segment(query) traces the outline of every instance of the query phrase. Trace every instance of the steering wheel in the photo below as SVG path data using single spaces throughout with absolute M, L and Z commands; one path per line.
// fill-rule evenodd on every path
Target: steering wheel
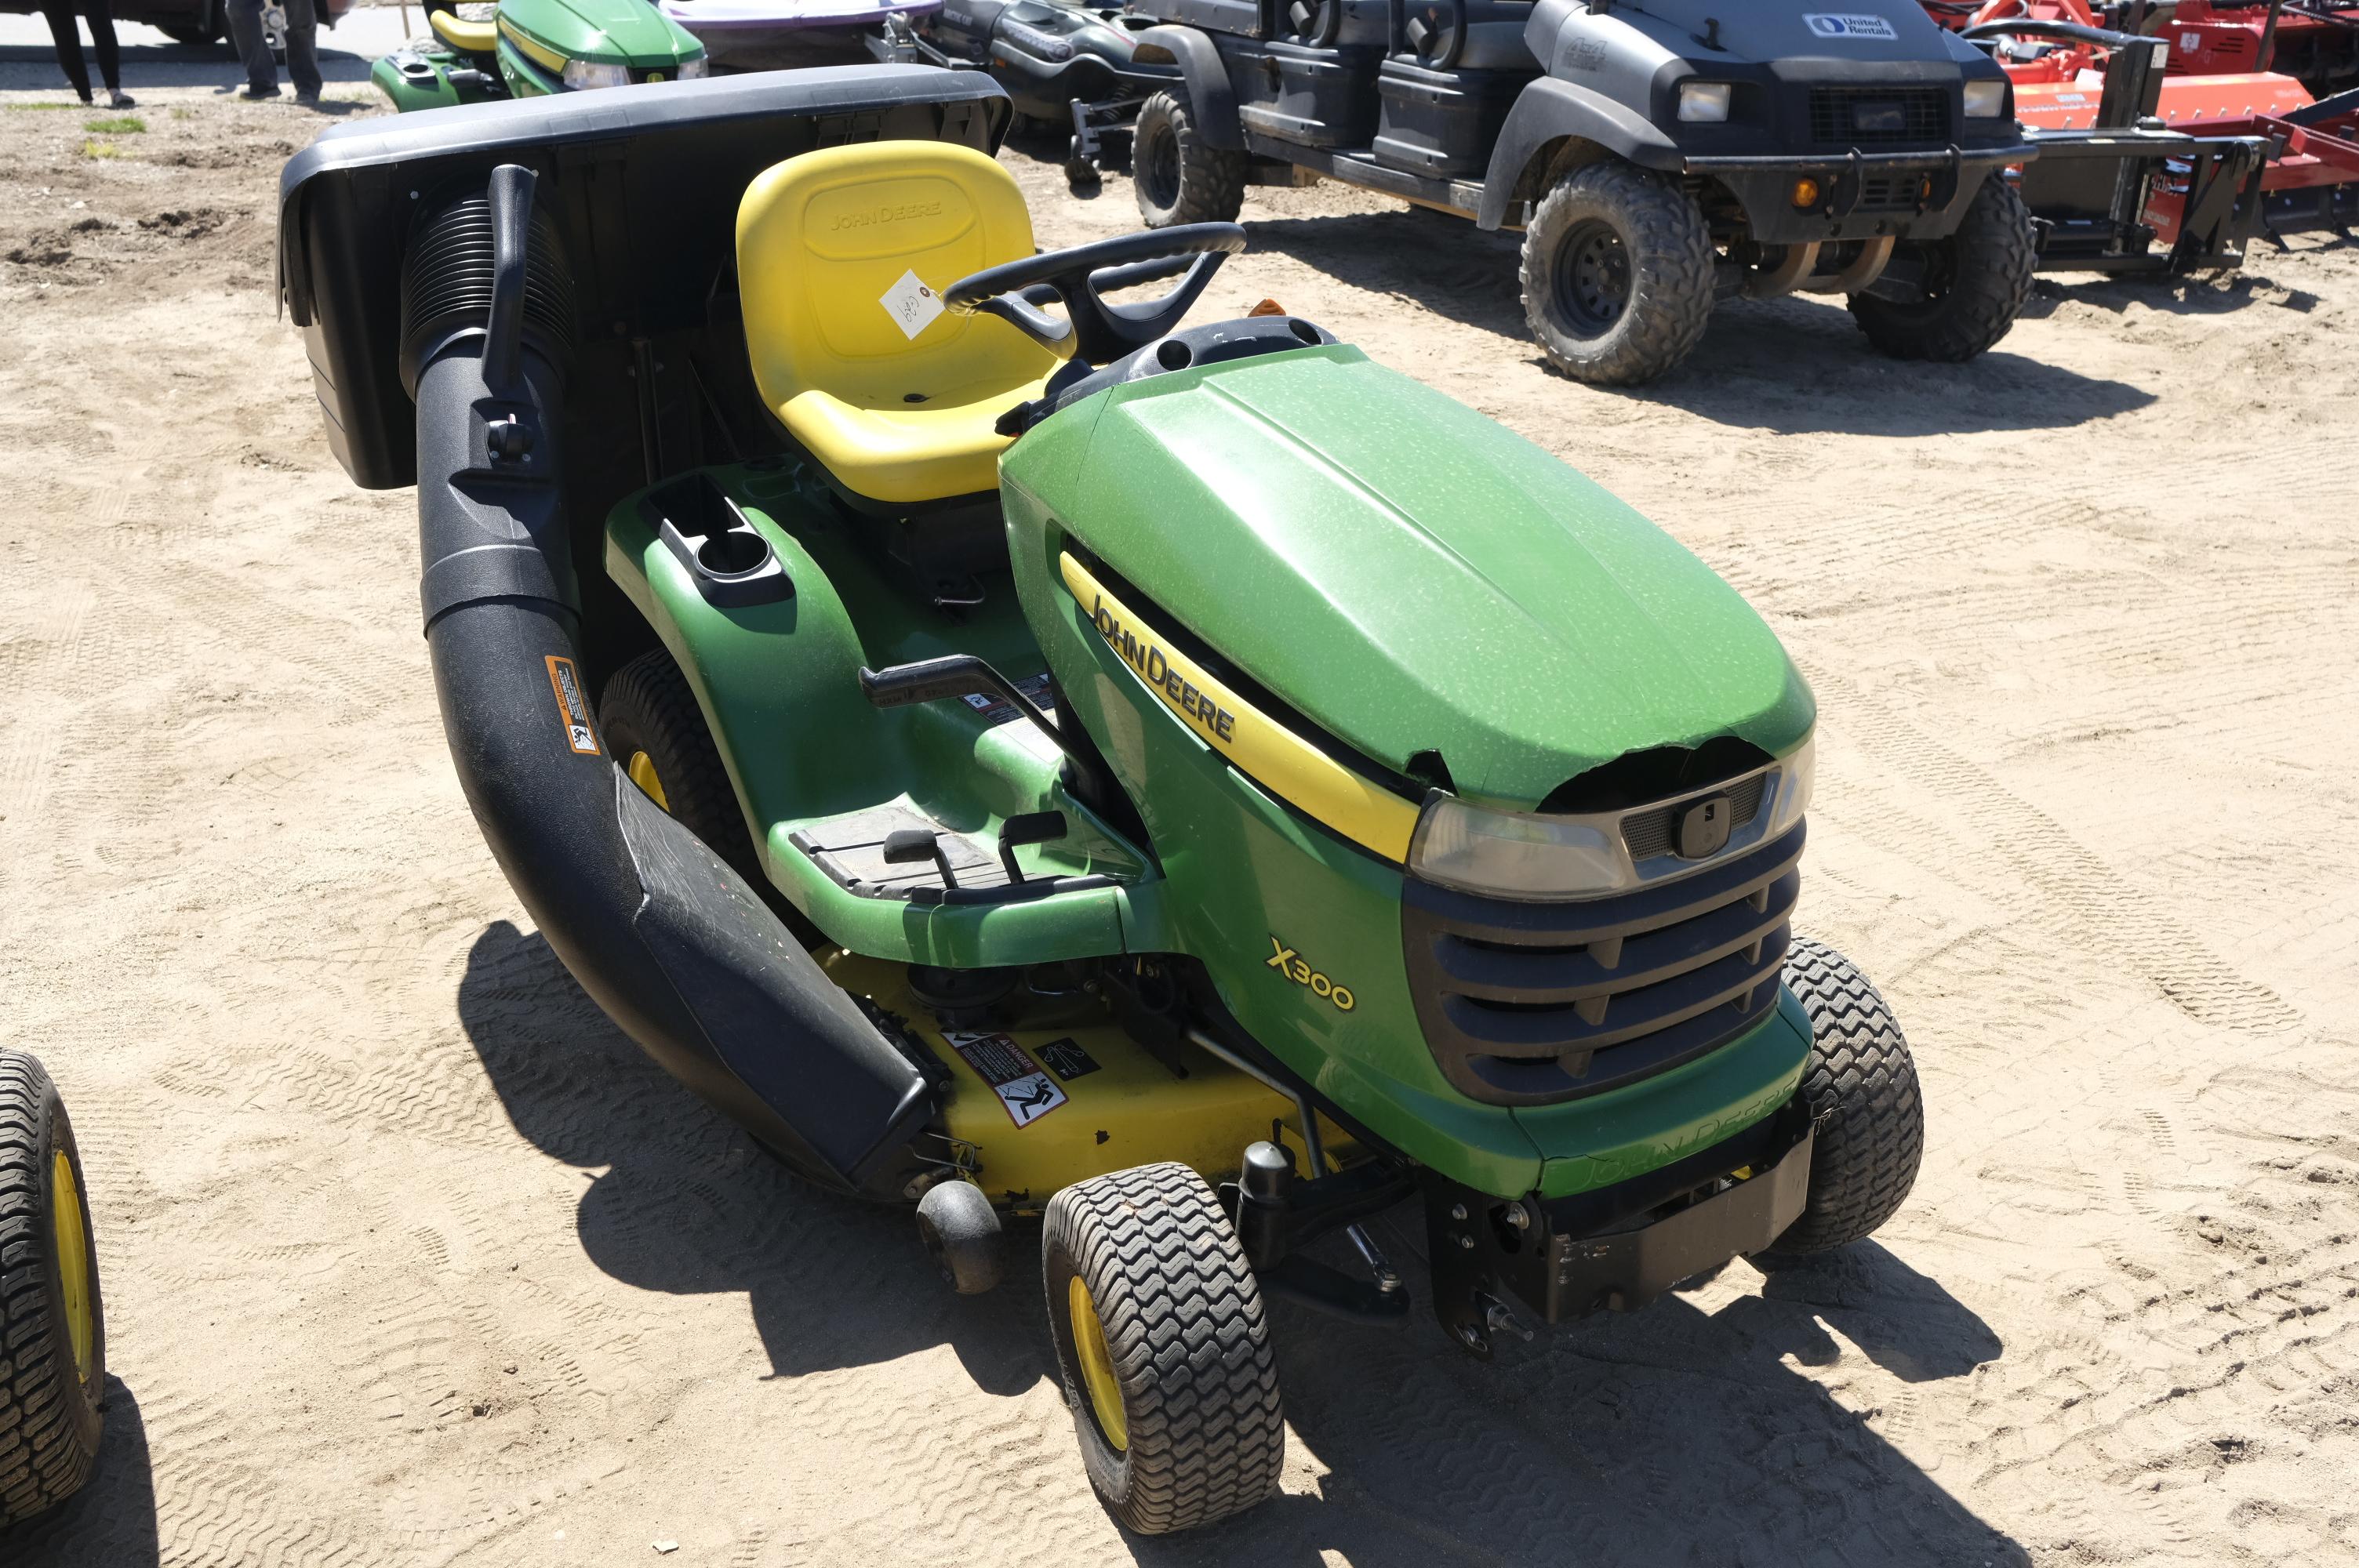
M 1125 235 L 1006 263 L 964 277 L 941 294 L 944 308 L 962 314 L 986 314 L 1006 320 L 1049 349 L 1061 353 L 1071 342 L 1072 360 L 1090 366 L 1106 364 L 1169 333 L 1199 297 L 1225 257 L 1245 249 L 1245 232 L 1234 223 L 1210 222 Z M 1104 293 L 1175 276 L 1180 281 L 1157 299 L 1130 304 L 1111 303 Z M 1052 299 L 1063 302 L 1068 319 L 1061 321 L 1039 308 Z

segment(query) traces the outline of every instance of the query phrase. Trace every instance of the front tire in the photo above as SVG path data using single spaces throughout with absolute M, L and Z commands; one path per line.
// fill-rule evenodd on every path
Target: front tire
M 1107 1509 L 1125 1527 L 1145 1535 L 1204 1526 L 1252 1508 L 1277 1490 L 1283 1458 L 1284 1428 L 1276 1364 L 1259 1285 L 1233 1230 L 1206 1184 L 1185 1164 L 1161 1163 L 1117 1172 L 1064 1187 L 1049 1204 L 1043 1228 L 1043 1268 L 1050 1329 L 1088 1475 Z
M 2037 261 L 2035 233 L 2029 211 L 2012 185 L 1995 175 L 1983 182 L 1957 231 L 1940 241 L 1900 243 L 1894 259 L 1908 261 L 1919 276 L 1923 297 L 1903 302 L 1868 293 L 1851 296 L 1847 303 L 1857 325 L 1879 351 L 1901 360 L 1961 362 L 1989 350 L 2007 333 L 2030 292 Z
M 1242 210 L 1245 176 L 1245 156 L 1239 150 L 1212 148 L 1204 143 L 1185 102 L 1169 92 L 1158 92 L 1143 104 L 1135 125 L 1132 154 L 1135 199 L 1143 221 L 1150 230 L 1206 222 L 1235 222 Z
M 102 1432 L 105 1361 L 104 1323 L 87 1199 L 71 1123 L 54 1085 L 37 1057 L 0 1050 L 0 1530 L 65 1501 L 86 1482 L 95 1463 Z
M 1783 979 L 1811 1021 L 1813 1043 L 1798 1093 L 1818 1128 L 1805 1209 L 1774 1244 L 1773 1254 L 1788 1256 L 1829 1251 L 1871 1235 L 1897 1210 L 1911 1190 L 1921 1162 L 1924 1126 L 1919 1085 L 1908 1043 L 1880 994 L 1854 965 L 1831 946 L 1809 938 L 1795 938 L 1784 960 Z
M 1713 257 L 1709 232 L 1696 202 L 1676 185 L 1625 162 L 1607 161 L 1589 164 L 1565 176 L 1538 204 L 1526 229 L 1520 279 L 1527 323 L 1552 364 L 1572 379 L 1604 385 L 1636 385 L 1667 373 L 1691 351 L 1705 330 L 1713 304 Z

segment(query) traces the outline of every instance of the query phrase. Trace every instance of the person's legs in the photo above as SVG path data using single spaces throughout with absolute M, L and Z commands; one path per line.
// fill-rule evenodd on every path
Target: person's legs
M 277 92 L 276 65 L 268 44 L 263 20 L 263 0 L 225 0 L 225 8 L 232 34 L 248 78 L 248 94 L 257 96 L 275 96 Z
M 101 78 L 120 108 L 131 105 L 122 92 L 117 39 L 112 22 L 111 0 L 84 0 Z
M 75 18 L 69 0 L 43 0 L 42 13 L 49 27 L 60 62 L 78 96 L 86 103 L 92 100 L 91 86 L 82 57 Z
M 314 103 L 319 99 L 323 84 L 316 51 L 317 14 L 314 0 L 283 0 L 287 17 L 285 34 L 288 68 L 299 101 Z

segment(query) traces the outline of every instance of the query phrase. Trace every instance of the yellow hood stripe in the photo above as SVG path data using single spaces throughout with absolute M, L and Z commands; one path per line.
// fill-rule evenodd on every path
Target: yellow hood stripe
M 1420 808 L 1346 768 L 1240 698 L 1234 691 L 1156 635 L 1069 554 L 1062 554 L 1060 564 L 1064 581 L 1111 650 L 1200 738 L 1256 784 L 1347 838 L 1397 864 L 1405 862 Z
M 567 62 L 563 54 L 525 35 L 505 18 L 498 18 L 499 32 L 525 56 L 545 69 L 560 75 Z

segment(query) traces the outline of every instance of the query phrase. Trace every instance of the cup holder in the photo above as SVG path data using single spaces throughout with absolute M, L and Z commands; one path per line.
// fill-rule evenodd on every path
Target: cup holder
M 669 550 L 689 571 L 701 597 L 717 607 L 734 608 L 778 601 L 793 597 L 793 585 L 771 545 L 709 474 L 699 472 L 658 486 L 642 497 L 641 510 Z
M 697 547 L 696 554 L 699 565 L 714 576 L 735 577 L 755 570 L 769 558 L 770 552 L 766 542 L 752 530 L 733 530 L 706 536 Z

